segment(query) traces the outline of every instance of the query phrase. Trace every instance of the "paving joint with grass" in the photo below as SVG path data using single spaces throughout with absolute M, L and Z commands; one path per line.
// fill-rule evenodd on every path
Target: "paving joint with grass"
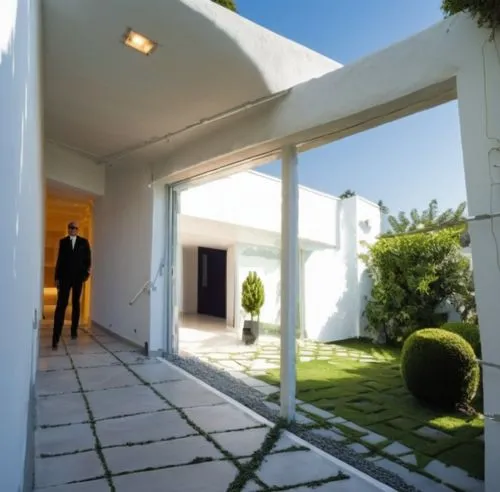
M 234 466 L 238 469 L 240 474 L 248 468 L 239 462 L 239 459 L 230 453 L 217 442 L 210 434 L 206 432 L 192 420 L 188 416 L 181 407 L 176 406 L 170 401 L 155 388 L 153 384 L 144 379 L 128 365 L 129 364 L 119 358 L 119 356 L 108 350 L 106 346 L 100 343 L 97 339 L 90 335 L 98 343 L 129 370 L 136 377 L 143 383 L 143 385 L 149 388 L 160 398 L 171 407 L 178 412 L 181 418 L 187 422 L 198 434 L 202 436 L 214 445 L 216 449 L 222 453 L 222 455 L 232 462 Z M 249 479 L 253 479 L 258 485 L 265 489 L 268 487 L 252 472 Z M 246 483 L 239 489 L 231 489 L 231 492 L 240 492 Z
M 398 490 L 405 491 L 416 491 L 416 487 L 406 481 L 407 477 L 401 475 L 396 472 L 377 465 L 376 461 L 366 459 L 378 451 L 378 447 L 360 440 L 361 436 L 369 435 L 372 431 L 367 429 L 365 433 L 358 433 L 353 429 L 346 427 L 344 435 L 348 438 L 343 442 L 337 442 L 332 439 L 319 436 L 312 433 L 319 428 L 313 429 L 296 423 L 289 424 L 289 430 L 299 437 L 337 458 L 380 481 Z M 188 372 L 273 422 L 278 422 L 278 413 L 268 408 L 262 394 L 257 397 L 255 389 L 248 386 L 239 378 L 234 377 L 226 371 L 203 362 L 192 356 L 171 356 L 169 360 Z M 361 455 L 350 449 L 345 445 L 359 442 L 367 447 L 371 452 L 365 456 Z M 339 424 L 351 422 L 336 415 Z M 426 479 L 428 474 L 419 469 L 418 473 L 422 474 L 422 479 Z M 328 430 L 332 428 L 332 421 L 324 422 Z M 442 481 L 433 477 L 431 483 L 438 483 Z M 382 443 L 387 446 L 393 441 L 388 439 Z M 317 426 L 322 424 L 321 420 L 316 422 Z M 406 462 L 405 465 L 406 469 L 411 468 Z M 333 429 L 338 430 L 334 425 Z
M 482 465 L 483 448 L 482 443 L 483 424 L 480 418 L 442 414 L 422 408 L 408 393 L 402 384 L 397 351 L 389 348 L 369 346 L 361 341 L 353 341 L 357 346 L 356 350 L 348 350 L 342 345 L 316 345 L 314 351 L 310 341 L 305 343 L 306 349 L 298 347 L 298 360 L 305 362 L 304 355 L 308 363 L 299 363 L 298 394 L 307 403 L 298 407 L 300 421 L 308 423 L 310 432 L 317 432 L 317 426 L 339 432 L 345 437 L 343 445 L 356 445 L 351 447 L 365 458 L 377 453 L 414 473 L 418 473 L 439 483 L 446 483 L 456 488 L 456 484 L 462 482 L 466 488 L 470 486 L 480 487 L 483 472 Z M 266 370 L 254 376 L 262 380 L 262 384 L 276 384 L 279 380 L 276 369 Z M 329 373 L 327 385 L 310 371 L 320 364 L 325 375 Z M 273 402 L 277 400 L 279 393 L 275 393 L 265 402 L 270 410 L 280 409 Z M 237 380 L 246 383 L 251 364 L 246 363 L 246 374 L 235 375 Z M 342 391 L 335 392 L 338 380 L 349 386 Z M 254 359 L 265 358 L 261 346 L 254 354 Z M 237 359 L 239 354 L 226 354 L 226 358 Z M 368 366 L 377 362 L 377 374 Z M 309 371 L 301 382 L 300 371 Z M 334 376 L 337 370 L 345 372 L 338 377 Z M 221 357 L 217 359 L 216 368 L 220 368 Z M 339 436 L 331 435 L 334 440 L 343 441 Z M 352 379 L 355 374 L 360 374 L 362 378 Z M 381 448 L 389 448 L 389 452 L 381 452 Z M 433 467 L 427 466 L 433 461 L 437 463 Z M 249 354 L 245 354 L 245 359 L 249 360 Z M 251 386 L 256 386 L 253 380 Z M 364 353 L 368 349 L 370 354 Z
M 274 486 L 270 487 L 261 480 L 256 473 L 265 458 L 271 455 L 302 451 L 304 447 L 298 446 L 291 446 L 283 450 L 272 452 L 273 447 L 280 436 L 283 425 L 279 420 L 274 427 L 270 428 L 264 442 L 258 450 L 253 453 L 248 463 L 244 464 L 241 463 L 242 457 L 237 458 L 219 445 L 215 439 L 211 437 L 214 433 L 210 433 L 206 432 L 188 417 L 183 408 L 175 405 L 155 388 L 153 383 L 146 381 L 132 368 L 128 362 L 121 359 L 119 354 L 115 354 L 102 344 L 100 345 L 118 360 L 136 377 L 147 387 L 151 390 L 181 416 L 192 428 L 209 441 L 220 451 L 225 458 L 221 460 L 208 459 L 203 461 L 220 461 L 229 460 L 235 465 L 239 472 L 237 477 L 229 487 L 227 492 L 241 492 L 248 482 L 252 481 L 258 485 L 263 491 L 280 490 L 290 490 L 297 487 L 297 485 L 293 486 L 279 487 Z M 335 481 L 348 479 L 348 476 L 340 472 L 332 477 L 318 481 L 306 482 L 298 485 L 302 486 L 315 487 Z M 169 466 L 167 468 L 172 468 L 180 466 L 185 466 L 193 463 L 186 463 Z M 266 427 L 260 425 L 251 429 Z M 138 473 L 137 469 L 129 473 Z M 119 476 L 117 473 L 112 476 Z M 161 467 L 162 470 L 167 467 Z
M 83 390 L 83 386 L 73 360 L 72 356 L 68 350 L 66 343 L 63 341 L 64 347 L 73 369 L 77 380 L 86 409 L 89 418 L 89 422 L 94 439 L 95 446 L 95 450 L 103 468 L 105 478 L 109 485 L 111 492 L 116 492 L 111 472 L 108 466 L 106 459 L 102 450 L 100 439 L 97 433 L 96 425 L 91 407 L 87 397 Z M 101 478 L 100 476 L 95 478 Z

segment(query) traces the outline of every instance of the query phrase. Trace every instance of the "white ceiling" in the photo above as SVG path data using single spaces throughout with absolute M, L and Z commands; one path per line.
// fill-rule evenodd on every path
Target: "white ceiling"
M 93 156 L 97 160 L 116 154 L 240 105 L 272 94 L 337 68 L 337 63 L 275 34 L 207 0 L 43 0 L 45 128 L 47 138 Z M 120 41 L 128 26 L 160 43 L 159 48 L 149 58 L 126 47 Z M 170 152 L 168 145 L 162 145 L 147 159 L 156 160 Z

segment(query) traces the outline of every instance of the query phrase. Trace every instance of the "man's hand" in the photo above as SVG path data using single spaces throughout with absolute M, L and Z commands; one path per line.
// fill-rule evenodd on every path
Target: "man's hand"
M 60 284 L 59 280 L 55 280 L 55 285 L 58 290 L 59 290 Z

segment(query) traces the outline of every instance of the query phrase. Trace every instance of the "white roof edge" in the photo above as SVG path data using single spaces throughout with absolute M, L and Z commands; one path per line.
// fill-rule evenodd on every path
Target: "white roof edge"
M 271 89 L 275 92 L 289 88 L 312 79 L 320 77 L 343 66 L 342 64 L 295 41 L 291 40 L 260 25 L 210 0 L 180 0 L 193 10 L 207 18 L 219 29 L 234 40 L 255 64 L 259 66 Z M 294 58 L 297 64 L 291 63 Z
M 299 189 L 309 192 L 331 199 L 338 201 L 341 201 L 341 199 L 331 194 L 314 189 L 303 185 L 299 185 Z M 281 179 L 274 176 L 269 175 L 265 173 L 253 170 L 249 170 L 247 171 L 243 171 L 243 173 L 250 173 L 269 180 L 281 183 Z

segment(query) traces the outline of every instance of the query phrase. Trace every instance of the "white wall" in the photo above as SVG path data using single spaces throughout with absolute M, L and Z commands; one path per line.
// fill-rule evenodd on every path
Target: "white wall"
M 0 244 L 0 310 L 2 317 L 0 344 L 0 393 L 4 398 L 0 421 L 0 434 L 2 441 L 0 448 L 0 491 L 15 492 L 30 488 L 30 476 L 25 477 L 25 467 L 29 475 L 32 462 L 33 386 L 38 328 L 37 317 L 41 313 L 43 250 L 43 192 L 41 105 L 39 90 L 39 2 L 34 0 L 4 0 L 1 7 L 0 24 L 0 92 L 1 96 L 0 127 L 0 167 L 1 171 L 0 190 L 0 226 L 2 233 Z
M 153 242 L 153 214 L 154 190 L 149 186 L 150 178 L 147 168 L 138 168 L 132 169 L 119 169 L 109 168 L 106 172 L 106 192 L 104 196 L 96 199 L 94 209 L 94 223 L 92 311 L 92 319 L 99 324 L 142 346 L 146 341 L 150 343 L 150 299 L 147 293 L 142 294 L 133 305 L 129 307 L 129 302 L 146 282 L 150 280 L 152 272 L 158 265 L 152 265 L 152 258 Z M 161 340 L 154 342 L 161 344 Z
M 183 215 L 197 217 L 277 233 L 281 232 L 281 181 L 272 177 L 253 172 L 242 172 L 186 190 L 181 195 L 181 210 Z M 317 192 L 304 187 L 300 187 L 299 194 L 299 237 L 305 239 L 331 245 L 337 245 L 337 229 L 335 221 L 339 201 L 334 197 Z
M 365 263 L 360 259 L 359 255 L 366 253 L 367 247 L 363 243 L 373 244 L 382 232 L 383 223 L 381 216 L 380 208 L 375 204 L 366 200 L 361 197 L 357 197 L 356 204 L 356 224 L 357 228 L 356 245 L 356 250 L 357 256 L 356 260 L 357 276 L 359 288 L 358 301 L 358 309 L 359 313 L 358 322 L 358 331 L 357 336 L 366 336 L 367 321 L 363 314 L 367 301 L 371 294 L 372 282 L 368 275 L 368 271 Z
M 74 152 L 50 142 L 45 142 L 44 150 L 45 172 L 45 178 L 59 182 L 95 195 L 103 195 L 105 191 L 105 167 L 97 164 L 93 161 Z
M 381 214 L 378 205 L 358 197 L 342 200 L 301 187 L 299 197 L 299 218 L 303 263 L 302 267 L 303 309 L 301 314 L 307 336 L 312 339 L 324 341 L 342 340 L 364 334 L 364 322 L 362 315 L 371 287 L 364 263 L 358 257 L 364 249 L 360 241 L 373 242 L 381 231 Z M 249 271 L 256 271 L 264 282 L 266 298 L 261 314 L 262 323 L 280 324 L 280 250 L 276 246 L 280 244 L 281 220 L 280 216 L 281 190 L 280 180 L 252 172 L 243 172 L 181 192 L 180 240 L 198 238 L 198 244 L 213 247 L 226 243 L 238 244 L 237 267 L 235 277 L 236 287 L 232 291 L 228 280 L 228 293 L 234 293 L 235 325 L 240 327 L 245 317 L 240 305 L 241 284 Z M 185 251 L 184 267 L 183 312 L 196 312 L 196 286 L 197 272 L 193 272 L 193 252 Z M 233 278 L 228 269 L 228 279 Z M 228 300 L 228 312 L 232 301 Z
M 366 303 L 365 296 L 370 293 L 371 283 L 365 272 L 366 268 L 358 256 L 364 250 L 361 241 L 373 242 L 380 231 L 380 210 L 378 206 L 359 197 L 354 197 L 340 201 L 339 214 L 339 248 L 331 248 L 304 252 L 303 276 L 304 280 L 304 319 L 307 338 L 323 341 L 334 341 L 363 335 L 362 313 Z
M 238 290 L 237 305 L 239 312 L 240 324 L 247 317 L 242 309 L 240 299 L 241 285 L 250 271 L 255 271 L 261 279 L 264 285 L 265 297 L 265 301 L 260 314 L 260 321 L 264 323 L 276 324 L 280 324 L 280 289 L 281 281 L 280 258 L 280 249 L 260 246 L 239 245 L 237 257 L 237 266 L 238 272 L 237 276 L 240 286 Z

